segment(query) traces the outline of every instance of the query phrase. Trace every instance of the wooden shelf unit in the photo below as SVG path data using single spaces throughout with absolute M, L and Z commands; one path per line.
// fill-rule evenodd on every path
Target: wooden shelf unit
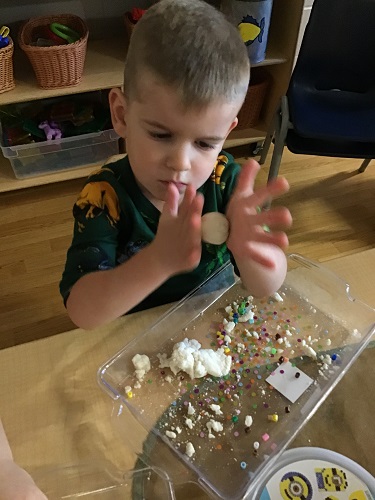
M 263 109 L 259 125 L 255 128 L 233 131 L 223 147 L 227 148 L 262 141 L 265 136 L 278 101 L 280 97 L 286 90 L 292 69 L 294 55 L 303 7 L 303 0 L 274 0 L 273 9 L 268 41 L 267 56 L 263 62 L 254 66 L 264 66 L 270 74 L 272 81 Z M 14 90 L 0 94 L 0 106 L 13 103 L 23 102 L 52 97 L 75 94 L 121 86 L 123 82 L 123 72 L 127 43 L 125 38 L 98 40 L 89 40 L 88 45 L 83 80 L 78 86 L 51 90 L 46 90 L 38 87 L 33 71 L 24 54 L 16 50 L 14 65 L 15 71 L 16 86 Z M 0 192 L 8 191 L 71 179 L 84 177 L 99 165 L 92 165 L 42 176 L 21 180 L 15 178 L 10 163 L 0 153 Z

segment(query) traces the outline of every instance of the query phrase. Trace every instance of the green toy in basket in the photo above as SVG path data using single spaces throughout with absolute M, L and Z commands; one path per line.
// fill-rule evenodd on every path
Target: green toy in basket
M 63 39 L 68 43 L 74 43 L 80 39 L 81 35 L 76 31 L 67 26 L 60 23 L 51 23 L 50 28 L 53 33 L 59 37 Z
M 59 15 L 45 16 L 30 19 L 22 27 L 19 33 L 19 46 L 25 52 L 33 67 L 38 82 L 41 87 L 46 89 L 59 88 L 76 85 L 80 83 L 82 79 L 87 45 L 87 41 L 89 32 L 85 21 L 78 17 L 71 14 L 63 14 Z

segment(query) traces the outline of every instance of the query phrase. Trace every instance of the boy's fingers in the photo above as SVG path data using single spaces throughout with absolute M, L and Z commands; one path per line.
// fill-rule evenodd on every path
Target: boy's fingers
M 189 211 L 196 195 L 196 192 L 194 188 L 190 185 L 189 184 L 186 188 L 182 201 L 179 208 L 179 215 L 183 215 Z
M 267 201 L 271 198 L 277 197 L 285 193 L 289 190 L 289 184 L 285 178 L 281 177 L 271 182 L 266 186 L 259 188 L 253 195 L 251 200 L 252 204 L 257 206 L 261 206 Z
M 261 225 L 265 224 L 271 227 L 280 227 L 287 228 L 292 225 L 292 217 L 290 211 L 285 207 L 276 207 L 269 210 L 265 210 L 260 213 L 253 216 L 252 217 L 256 224 Z
M 248 248 L 249 258 L 261 265 L 267 268 L 271 269 L 275 267 L 275 265 L 271 258 L 270 258 L 265 255 L 257 248 L 254 248 L 251 244 Z
M 255 179 L 260 169 L 260 165 L 255 160 L 251 159 L 244 164 L 241 168 L 241 171 L 239 175 L 237 184 L 236 189 L 236 194 L 245 195 L 251 195 L 253 192 Z
M 189 185 L 186 190 L 181 204 L 178 211 L 179 216 L 183 218 L 199 218 L 199 229 L 200 227 L 200 220 L 202 213 L 204 202 L 204 198 L 202 194 L 197 192 L 193 187 Z M 197 225 L 196 221 L 193 225 Z
M 260 249 L 258 243 L 261 241 L 257 240 L 258 241 L 250 242 L 247 246 L 247 253 L 248 257 L 261 265 L 271 269 L 275 267 L 275 262 L 271 257 L 267 256 L 267 252 L 264 252 L 261 247 Z M 278 246 L 281 248 L 285 248 L 288 244 L 288 240 L 285 234 L 280 234 L 280 240 Z M 263 242 L 269 244 L 274 240 L 278 239 L 279 236 L 272 235 L 271 237 L 269 234 Z
M 193 201 L 193 211 L 201 217 L 204 204 L 204 196 L 201 194 L 203 193 L 196 193 L 195 197 Z
M 265 243 L 277 246 L 283 249 L 287 248 L 289 244 L 287 235 L 283 232 L 266 232 L 261 229 L 256 234 L 254 241 L 261 243 Z
M 166 214 L 173 216 L 177 216 L 178 215 L 178 211 L 179 193 L 177 188 L 173 183 L 169 183 L 167 188 L 166 197 L 163 209 L 163 213 Z

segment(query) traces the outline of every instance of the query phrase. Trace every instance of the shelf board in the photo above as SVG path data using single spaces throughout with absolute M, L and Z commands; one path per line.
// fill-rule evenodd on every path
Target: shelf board
M 46 98 L 51 97 L 80 93 L 121 86 L 123 82 L 123 74 L 127 43 L 125 39 L 113 39 L 102 41 L 89 41 L 87 49 L 83 79 L 79 85 L 50 90 L 40 88 L 37 83 L 31 65 L 20 51 L 16 54 L 14 66 L 15 70 L 16 88 L 0 95 L 0 105 Z
M 228 137 L 224 144 L 224 149 L 227 149 L 248 144 L 253 143 L 264 140 L 266 136 L 267 130 L 266 126 L 261 123 L 255 128 L 250 128 L 238 130 L 233 130 Z
M 268 57 L 268 54 L 264 60 L 265 61 L 259 62 L 261 63 L 252 64 L 251 67 L 258 67 L 274 65 L 286 63 L 288 59 L 287 58 L 272 52 L 273 51 L 269 51 L 270 55 Z
M 17 179 L 15 176 L 10 162 L 0 153 L 0 193 L 42 185 L 74 179 L 85 178 L 96 169 L 100 168 L 102 166 L 103 162 L 99 164 L 91 164 L 79 168 L 62 171 L 45 175 L 22 179 Z
M 124 64 L 127 47 L 127 42 L 125 38 L 121 38 L 104 40 L 89 40 L 87 50 L 83 79 L 80 85 L 50 90 L 40 88 L 37 83 L 32 68 L 26 57 L 20 50 L 16 51 L 14 64 L 15 72 L 16 86 L 13 90 L 0 94 L 0 105 L 46 98 L 112 88 L 113 87 L 120 87 L 123 83 L 123 78 Z M 285 63 L 286 58 L 282 57 L 275 51 L 269 49 L 269 53 L 264 61 L 253 66 L 266 66 Z

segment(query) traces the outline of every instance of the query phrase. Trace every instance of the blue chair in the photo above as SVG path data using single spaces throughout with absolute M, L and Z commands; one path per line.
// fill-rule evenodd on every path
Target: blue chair
M 360 158 L 364 159 L 358 171 L 363 173 L 371 159 L 375 158 L 375 0 L 315 0 L 302 42 L 296 65 L 292 74 L 287 93 L 282 99 L 264 143 L 260 163 L 264 163 L 272 140 L 274 141 L 274 149 L 269 172 L 269 180 L 277 177 L 285 144 L 292 153 L 336 157 Z

